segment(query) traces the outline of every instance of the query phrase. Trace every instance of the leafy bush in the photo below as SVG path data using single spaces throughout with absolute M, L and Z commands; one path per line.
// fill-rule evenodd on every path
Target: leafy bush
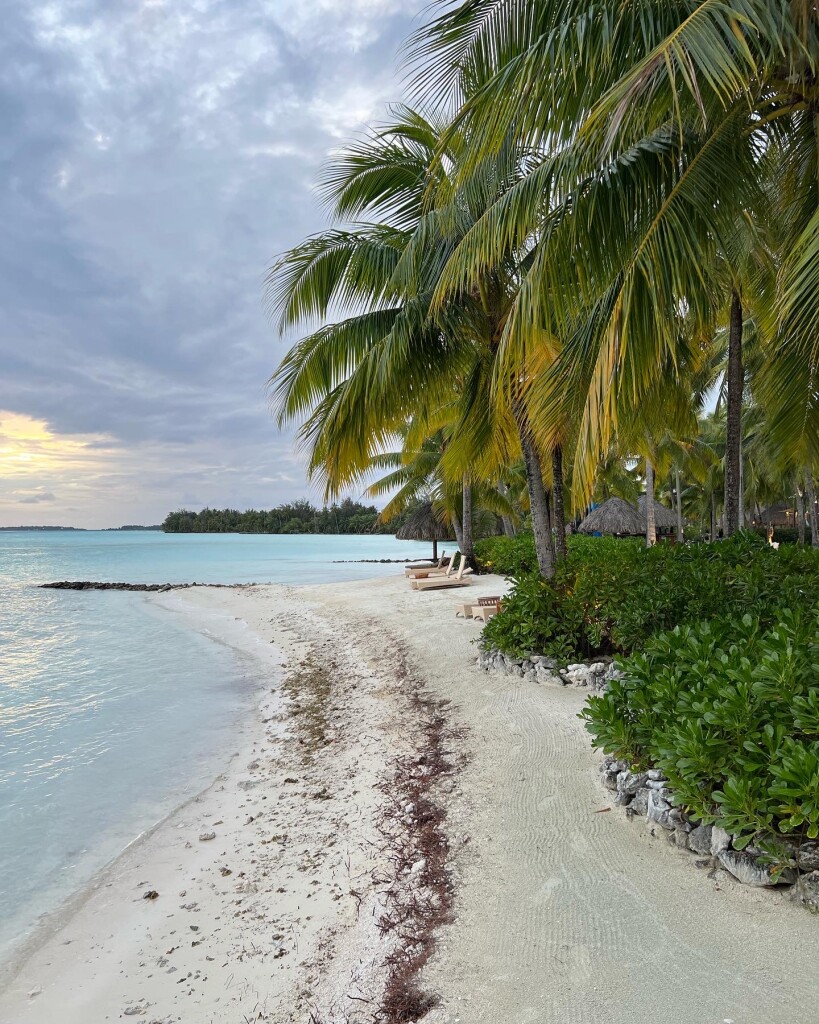
M 640 541 L 585 537 L 570 537 L 568 558 L 551 582 L 529 583 L 524 571 L 515 575 L 515 585 L 500 614 L 489 621 L 481 641 L 516 657 L 531 653 L 584 657 L 627 653 L 643 648 L 650 637 L 680 625 L 715 619 L 740 619 L 747 611 L 755 616 L 763 629 L 774 625 L 782 609 L 813 607 L 819 602 L 819 555 L 811 549 L 792 546 L 777 551 L 749 532 L 715 544 L 659 545 L 647 550 Z
M 475 552 L 479 570 L 514 577 L 536 572 L 538 567 L 534 544 L 533 535 L 527 531 L 513 537 L 501 536 L 488 537 L 475 542 Z
M 773 539 L 774 542 L 784 544 L 798 544 L 798 527 L 790 527 L 774 526 Z M 764 527 L 755 527 L 754 532 L 767 539 L 767 529 Z M 806 541 L 810 541 L 809 533 Z
M 733 844 L 740 849 L 756 837 L 779 833 L 797 840 L 819 836 L 819 610 L 782 610 L 775 625 L 763 626 L 758 617 L 749 616 L 681 627 L 648 640 L 642 653 L 618 662 L 624 676 L 612 682 L 605 694 L 591 698 L 582 714 L 597 746 L 640 767 L 656 766 L 664 772 L 679 804 L 704 822 L 714 822 L 741 838 Z
M 542 651 L 564 661 L 572 659 L 583 642 L 583 623 L 574 604 L 563 601 L 557 589 L 539 576 L 529 575 L 521 578 L 508 596 L 504 599 L 502 612 L 490 619 L 483 633 L 482 641 L 485 645 L 498 648 L 515 657 L 523 657 L 534 651 Z

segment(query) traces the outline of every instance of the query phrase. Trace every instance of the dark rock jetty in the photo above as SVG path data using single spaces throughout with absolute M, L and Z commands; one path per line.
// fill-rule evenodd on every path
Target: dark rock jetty
M 255 585 L 250 583 L 244 584 L 223 584 L 215 583 L 199 584 L 194 582 L 190 583 L 172 583 L 154 584 L 111 582 L 77 581 L 58 581 L 39 585 L 41 588 L 48 589 L 75 590 L 108 590 L 154 592 L 165 592 L 177 589 L 186 589 L 192 587 L 201 586 L 223 588 L 248 587 Z
M 339 559 L 333 560 L 333 564 L 365 563 L 382 564 L 409 564 L 415 562 L 427 562 L 431 560 L 427 558 L 405 559 L 407 558 L 397 559 L 390 558 L 370 559 L 363 558 L 361 559 Z

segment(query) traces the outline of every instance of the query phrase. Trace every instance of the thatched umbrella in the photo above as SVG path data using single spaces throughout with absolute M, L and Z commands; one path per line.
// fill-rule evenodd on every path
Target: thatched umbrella
M 654 501 L 655 525 L 658 530 L 665 531 L 671 530 L 676 531 L 677 527 L 677 521 L 676 514 L 655 499 Z M 643 527 L 643 532 L 645 532 L 646 526 L 646 495 L 641 495 L 638 499 L 637 507 L 642 519 Z
M 396 539 L 408 540 L 429 541 L 433 543 L 433 553 L 432 558 L 433 562 L 438 562 L 438 540 L 448 540 L 451 536 L 451 529 L 436 515 L 431 502 L 426 502 L 418 507 L 409 517 L 402 527 L 396 533 Z
M 581 533 L 592 534 L 598 533 L 619 536 L 640 536 L 645 534 L 645 521 L 635 507 L 621 498 L 612 497 L 591 512 L 583 519 L 578 528 Z

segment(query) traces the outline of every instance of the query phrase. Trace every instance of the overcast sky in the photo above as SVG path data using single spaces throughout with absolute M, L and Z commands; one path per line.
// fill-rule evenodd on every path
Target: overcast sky
M 156 522 L 177 506 L 263 507 L 308 494 L 302 464 L 288 436 L 278 433 L 267 406 L 264 383 L 286 350 L 262 309 L 262 276 L 274 255 L 323 225 L 323 216 L 311 189 L 325 154 L 401 95 L 395 57 L 401 43 L 418 22 L 421 0 L 0 0 L 3 30 L 0 40 L 0 220 L 0 525 L 55 524 L 98 526 Z

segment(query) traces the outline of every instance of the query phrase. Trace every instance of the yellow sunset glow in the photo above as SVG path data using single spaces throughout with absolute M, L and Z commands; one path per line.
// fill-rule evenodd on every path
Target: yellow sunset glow
M 0 479 L 36 476 L 55 471 L 79 471 L 96 466 L 115 452 L 115 446 L 111 440 L 103 435 L 58 435 L 51 431 L 46 422 L 23 414 L 0 411 Z

